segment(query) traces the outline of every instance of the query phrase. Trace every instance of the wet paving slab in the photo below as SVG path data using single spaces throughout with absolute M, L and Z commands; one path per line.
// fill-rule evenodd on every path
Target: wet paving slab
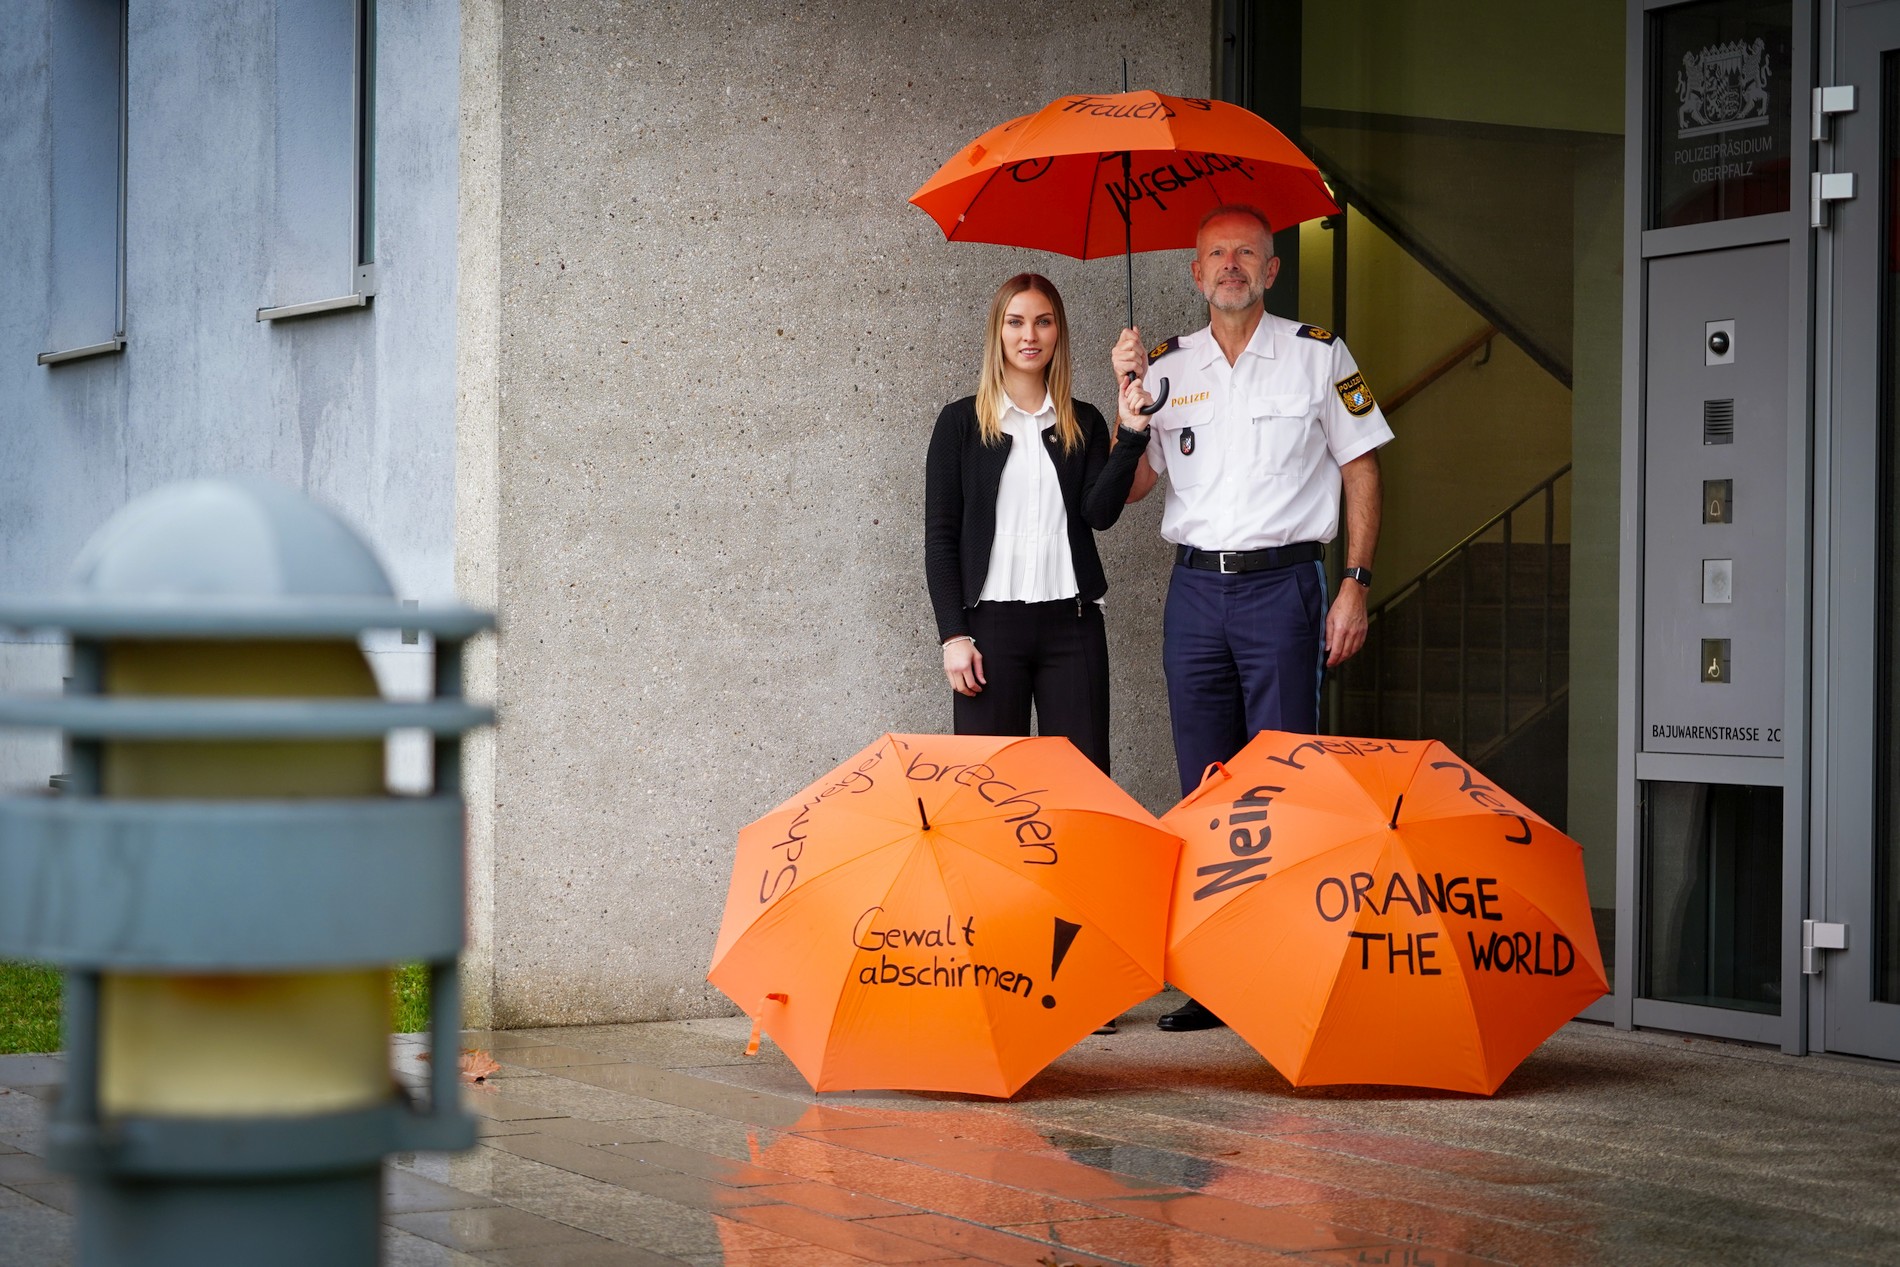
M 1010 1099 L 896 1092 L 816 1093 L 772 1046 L 747 1058 L 742 1018 L 466 1034 L 500 1066 L 465 1095 L 481 1141 L 466 1154 L 398 1154 L 384 1171 L 385 1262 L 397 1267 L 478 1264 L 548 1267 L 996 1263 L 1030 1267 L 1308 1263 L 1443 1267 L 1472 1263 L 1900 1263 L 1900 1068 L 1574 1024 L 1559 1033 L 1490 1098 L 1387 1088 L 1292 1088 L 1229 1032 L 1164 1035 L 1150 1021 L 1173 1003 L 1164 996 L 1125 1019 L 1121 1034 L 1088 1039 Z M 41 1123 L 64 1072 L 57 1056 L 0 1057 L 0 1265 L 72 1263 L 74 1185 L 45 1164 Z M 398 1078 L 413 1085 L 428 1077 L 423 1044 L 405 1035 L 393 1047 Z

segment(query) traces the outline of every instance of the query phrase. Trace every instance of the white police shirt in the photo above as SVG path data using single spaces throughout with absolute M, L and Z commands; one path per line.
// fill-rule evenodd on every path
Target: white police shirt
M 1253 550 L 1302 542 L 1329 542 L 1337 533 L 1342 480 L 1339 467 L 1395 438 L 1344 343 L 1321 328 L 1265 314 L 1246 348 L 1230 367 L 1209 326 L 1152 349 L 1146 387 L 1155 394 L 1163 376 L 1170 381 L 1167 401 L 1150 422 L 1155 435 L 1145 451 L 1149 464 L 1168 481 L 1161 531 L 1167 541 L 1209 551 Z

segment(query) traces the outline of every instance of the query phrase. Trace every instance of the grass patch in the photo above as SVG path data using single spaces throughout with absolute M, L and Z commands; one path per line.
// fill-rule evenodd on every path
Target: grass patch
M 0 961 L 0 1054 L 53 1052 L 59 1049 L 61 978 L 56 969 L 34 964 Z
M 58 970 L 35 964 L 0 961 L 0 1054 L 52 1052 L 60 1048 L 61 978 Z M 392 1007 L 394 1032 L 405 1033 L 427 1030 L 429 1023 L 426 967 L 414 964 L 399 966 L 392 975 Z
M 427 1030 L 430 1023 L 427 968 L 419 964 L 406 964 L 398 967 L 392 974 L 393 1012 L 393 1031 L 399 1033 L 413 1033 Z

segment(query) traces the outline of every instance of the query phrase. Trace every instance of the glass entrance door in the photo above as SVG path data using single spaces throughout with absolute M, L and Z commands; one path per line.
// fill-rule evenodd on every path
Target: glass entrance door
M 1825 830 L 1820 834 L 1818 911 L 1826 925 L 1844 925 L 1844 930 L 1822 929 L 1819 941 L 1845 940 L 1844 949 L 1818 951 L 1822 991 L 1821 1045 L 1833 1051 L 1900 1060 L 1900 506 L 1900 267 L 1900 207 L 1896 145 L 1900 138 L 1900 0 L 1856 4 L 1845 0 L 1839 5 L 1831 83 L 1855 87 L 1855 111 L 1832 116 L 1832 142 L 1821 147 L 1818 171 L 1855 174 L 1856 198 L 1829 206 L 1830 231 L 1823 235 L 1832 297 L 1819 316 L 1827 340 L 1829 494 L 1817 510 L 1825 518 L 1828 542 L 1827 785 Z

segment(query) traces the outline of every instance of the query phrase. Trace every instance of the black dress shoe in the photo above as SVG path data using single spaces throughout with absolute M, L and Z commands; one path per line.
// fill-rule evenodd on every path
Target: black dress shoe
M 1169 1032 L 1190 1032 L 1225 1027 L 1226 1023 L 1214 1013 L 1191 998 L 1181 1007 L 1158 1018 L 1156 1023 L 1158 1029 Z

